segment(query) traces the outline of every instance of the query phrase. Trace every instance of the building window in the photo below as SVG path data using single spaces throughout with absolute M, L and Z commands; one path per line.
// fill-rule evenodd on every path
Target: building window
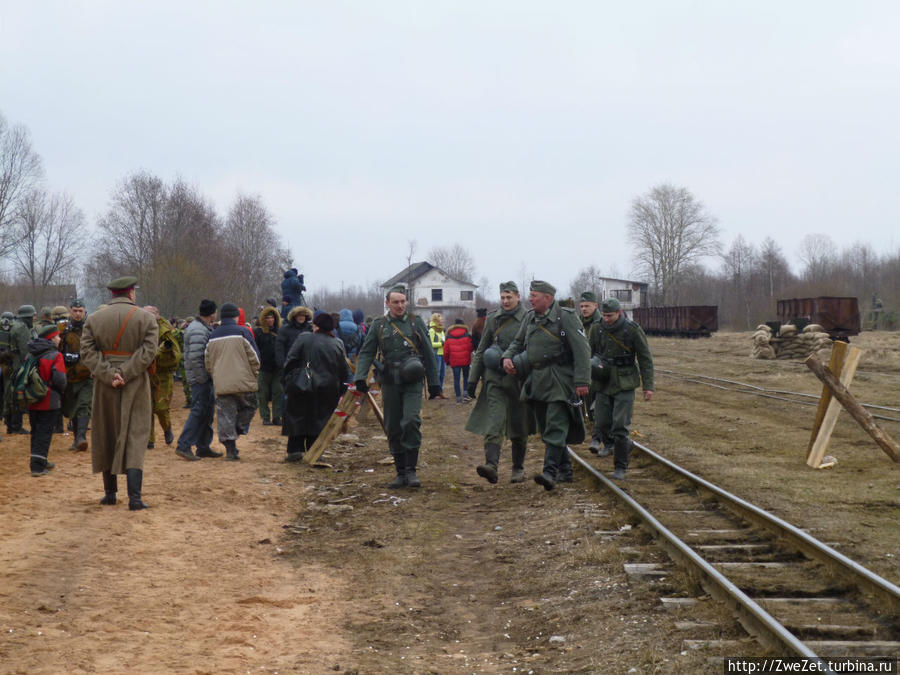
M 460 293 L 460 301 L 470 301 L 474 300 L 474 291 L 468 290 L 461 290 Z
M 438 288 L 432 288 L 431 291 L 431 298 L 432 302 L 439 302 L 443 300 L 443 296 L 442 289 Z
M 632 301 L 632 289 L 615 289 L 609 291 L 611 297 L 615 298 L 622 302 L 631 303 Z

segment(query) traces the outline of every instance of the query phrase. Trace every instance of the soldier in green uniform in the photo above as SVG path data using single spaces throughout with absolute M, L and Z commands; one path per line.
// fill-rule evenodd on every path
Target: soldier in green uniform
M 421 441 L 421 411 L 423 388 L 423 378 L 427 378 L 429 398 L 436 398 L 441 392 L 435 355 L 431 347 L 426 326 L 420 317 L 408 313 L 406 292 L 404 286 L 394 286 L 386 295 L 387 314 L 376 319 L 368 331 L 359 352 L 354 380 L 357 390 L 364 393 L 368 390 L 367 380 L 370 367 L 379 355 L 383 369 L 381 378 L 385 425 L 390 451 L 394 460 L 397 477 L 388 485 L 392 488 L 405 487 L 420 487 L 421 483 L 416 474 L 416 469 Z
M 12 366 L 13 360 L 11 348 L 11 333 L 12 323 L 15 317 L 12 312 L 4 311 L 0 317 L 0 370 L 2 370 L 2 389 L 0 389 L 0 413 L 6 418 L 6 412 L 7 388 L 9 388 L 13 375 Z
M 593 324 L 601 322 L 602 318 L 599 308 L 599 304 L 596 294 L 591 291 L 583 291 L 580 297 L 579 308 L 585 335 L 588 335 Z M 597 454 L 601 446 L 608 447 L 611 455 L 612 440 L 602 436 L 598 426 L 595 422 L 593 426 L 592 439 L 589 449 L 593 454 Z M 592 380 L 590 392 L 584 401 L 588 407 L 589 416 L 593 421 L 593 403 L 596 387 Z
M 651 401 L 653 394 L 653 363 L 646 337 L 639 325 L 625 317 L 617 299 L 610 298 L 602 302 L 602 322 L 592 326 L 589 337 L 592 359 L 592 377 L 596 391 L 594 406 L 594 421 L 601 434 L 613 440 L 614 470 L 612 477 L 619 480 L 624 479 L 630 456 L 632 444 L 629 434 L 636 388 L 642 384 L 644 400 Z M 609 454 L 601 451 L 601 457 Z
M 37 337 L 37 332 L 33 326 L 33 322 L 36 312 L 33 305 L 23 305 L 18 308 L 17 320 L 13 322 L 10 332 L 10 342 L 12 357 L 12 373 L 16 372 L 29 355 L 28 346 L 29 341 Z M 9 390 L 10 381 L 5 398 L 7 426 L 7 433 L 27 434 L 22 425 L 23 414 L 14 400 Z
M 503 370 L 501 357 L 517 333 L 526 315 L 516 283 L 510 281 L 500 284 L 500 309 L 487 315 L 478 348 L 473 357 L 467 394 L 474 399 L 478 380 L 483 379 L 481 391 L 466 425 L 468 431 L 484 436 L 485 463 L 476 467 L 477 474 L 492 483 L 497 483 L 501 447 L 505 438 L 509 438 L 512 446 L 512 467 L 511 482 L 518 483 L 525 481 L 524 463 L 527 439 L 534 426 L 530 408 L 520 400 L 521 390 L 519 380 Z
M 42 327 L 51 325 L 55 325 L 56 322 L 53 317 L 53 308 L 49 306 L 45 306 L 41 308 L 40 315 L 39 326 L 38 330 Z
M 570 482 L 572 478 L 571 460 L 567 451 L 567 443 L 578 444 L 584 441 L 584 427 L 579 398 L 588 395 L 590 378 L 590 351 L 580 322 L 572 309 L 561 307 L 555 300 L 556 289 L 549 282 L 534 280 L 530 286 L 529 300 L 533 309 L 526 314 L 518 332 L 503 355 L 503 366 L 507 373 L 525 378 L 520 398 L 528 402 L 535 413 L 545 447 L 543 472 L 533 479 L 547 490 L 553 490 L 557 481 Z
M 174 372 L 181 358 L 181 354 L 174 328 L 169 321 L 160 315 L 158 309 L 152 306 L 145 306 L 144 310 L 149 311 L 155 318 L 158 328 L 158 346 L 156 359 L 150 371 L 151 394 L 153 402 L 153 412 L 158 419 L 163 430 L 165 443 L 170 446 L 174 440 L 171 422 L 170 409 L 174 380 Z M 147 448 L 152 449 L 155 445 L 155 424 L 152 418 Z
M 89 449 L 86 434 L 90 420 L 93 394 L 93 381 L 90 370 L 81 362 L 81 337 L 86 315 L 84 304 L 81 299 L 74 299 L 70 304 L 68 325 L 60 339 L 59 350 L 65 362 L 67 382 L 62 401 L 62 414 L 71 420 L 75 439 L 70 450 L 85 451 Z
M 185 400 L 184 408 L 190 409 L 192 407 L 191 388 L 186 376 L 184 357 L 184 331 L 191 321 L 189 317 L 181 327 L 177 328 L 175 332 L 178 343 L 182 356 L 179 360 L 178 368 L 176 372 L 182 384 Z

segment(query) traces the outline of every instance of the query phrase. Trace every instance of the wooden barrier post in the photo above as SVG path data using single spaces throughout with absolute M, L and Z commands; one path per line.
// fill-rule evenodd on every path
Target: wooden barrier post
M 814 444 L 819 434 L 819 431 L 822 426 L 826 413 L 829 408 L 833 398 L 830 390 L 827 386 L 823 385 L 822 392 L 817 410 L 807 451 L 807 460 L 812 452 Z M 844 380 L 842 375 L 847 351 L 849 344 L 842 341 L 835 341 L 833 344 L 828 367 L 835 375 L 841 379 L 845 386 L 849 386 L 849 381 Z
M 361 394 L 353 387 L 349 387 L 337 407 L 313 445 L 304 455 L 303 461 L 311 465 L 319 459 L 325 450 L 339 434 L 344 421 L 353 415 L 359 409 L 359 401 Z
M 387 433 L 385 424 L 385 420 L 383 412 L 378 405 L 371 391 L 367 391 L 366 394 L 366 399 L 379 422 L 383 430 Z
M 816 420 L 817 426 L 814 426 L 807 455 L 807 465 L 817 469 L 821 464 L 826 449 L 837 422 L 841 407 L 840 403 L 834 399 L 832 391 L 827 385 L 823 383 L 823 391 Z M 862 354 L 861 350 L 854 346 L 850 346 L 842 342 L 836 342 L 832 354 L 831 361 L 840 373 L 839 378 L 844 387 L 849 387 L 854 376 Z M 824 413 L 819 416 L 825 402 Z
M 834 396 L 847 411 L 870 435 L 894 462 L 900 462 L 900 446 L 880 428 L 870 414 L 852 395 L 843 383 L 814 355 L 810 355 L 805 362 L 810 369 L 832 392 Z M 811 454 L 807 463 L 815 468 L 821 463 L 822 457 L 828 438 L 821 443 L 821 449 L 817 446 Z M 825 422 L 821 431 L 825 430 Z M 849 370 L 845 367 L 844 374 Z

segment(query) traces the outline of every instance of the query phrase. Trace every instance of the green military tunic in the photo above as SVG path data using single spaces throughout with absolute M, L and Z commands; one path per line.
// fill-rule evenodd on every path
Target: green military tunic
M 628 319 L 623 314 L 609 327 L 605 322 L 593 325 L 588 337 L 592 354 L 601 356 L 605 373 L 603 380 L 594 379 L 593 387 L 596 392 L 594 407 L 595 435 L 615 440 L 627 438 L 633 410 L 634 390 L 641 385 L 645 391 L 653 391 L 653 362 L 645 334 L 638 324 Z
M 503 355 L 504 359 L 513 357 L 522 352 L 526 352 L 530 371 L 522 387 L 521 399 L 530 403 L 535 409 L 545 445 L 564 450 L 567 443 L 577 444 L 584 440 L 583 415 L 570 404 L 576 400 L 575 387 L 588 386 L 590 381 L 590 352 L 580 321 L 572 309 L 562 307 L 555 300 L 544 315 L 539 315 L 533 310 L 528 311 L 517 334 Z
M 496 344 L 505 352 L 516 335 L 527 313 L 521 303 L 512 312 L 498 310 L 487 316 L 478 348 L 473 356 L 469 379 L 470 387 L 483 378 L 483 385 L 466 426 L 467 431 L 485 436 L 485 443 L 502 445 L 504 438 L 524 439 L 534 431 L 534 422 L 530 409 L 520 401 L 521 387 L 518 378 L 503 371 L 498 371 L 487 368 L 482 360 L 486 349 Z
M 381 389 L 383 401 L 385 424 L 391 455 L 402 455 L 409 451 L 418 450 L 421 444 L 421 410 L 423 389 L 422 381 L 404 383 L 399 380 L 400 366 L 409 356 L 418 356 L 424 363 L 427 382 L 431 386 L 439 385 L 436 357 L 430 345 L 428 330 L 421 318 L 405 313 L 398 319 L 389 314 L 374 320 L 359 351 L 354 381 L 366 380 L 373 361 L 380 356 L 385 368 Z
M 81 362 L 81 339 L 84 323 L 70 322 L 60 339 L 59 351 L 63 356 L 66 366 L 67 385 L 62 400 L 62 411 L 64 416 L 70 419 L 79 418 L 90 418 L 93 393 L 93 383 L 90 370 Z

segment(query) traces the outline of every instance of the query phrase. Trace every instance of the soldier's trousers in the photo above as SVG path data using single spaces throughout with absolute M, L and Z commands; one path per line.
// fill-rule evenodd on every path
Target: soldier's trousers
M 160 425 L 164 431 L 171 429 L 170 408 L 170 404 L 173 393 L 173 373 L 170 371 L 164 372 L 158 371 L 155 377 L 151 377 L 151 394 L 154 404 L 153 413 L 159 421 Z M 148 442 L 155 442 L 155 424 L 151 417 L 151 425 Z
M 237 440 L 238 435 L 245 434 L 249 431 L 249 427 L 257 407 L 256 391 L 236 394 L 218 395 L 215 400 L 218 436 L 220 442 Z
M 62 414 L 69 419 L 80 418 L 90 418 L 92 411 L 93 380 L 89 378 L 81 381 L 68 383 L 62 398 Z
M 408 451 L 418 450 L 421 444 L 421 428 L 422 382 L 418 382 L 410 384 L 393 384 L 383 383 L 382 392 L 386 432 L 388 437 L 390 452 L 395 455 L 404 454 Z
M 594 438 L 608 439 L 613 442 L 618 439 L 627 439 L 632 418 L 635 395 L 635 390 L 625 390 L 612 395 L 597 393 L 595 397 L 594 408 Z
M 260 370 L 258 374 L 258 392 L 257 392 L 259 411 L 263 421 L 268 421 L 271 419 L 280 419 L 282 416 L 282 403 L 283 395 L 282 379 L 283 371 L 280 369 L 276 371 L 268 372 Z M 272 406 L 270 419 L 269 404 L 270 400 Z
M 568 434 L 570 419 L 568 409 L 569 404 L 564 401 L 542 401 L 530 400 L 529 403 L 534 411 L 545 447 L 544 472 L 555 478 L 558 475 L 572 475 L 572 463 L 567 451 L 566 439 Z

